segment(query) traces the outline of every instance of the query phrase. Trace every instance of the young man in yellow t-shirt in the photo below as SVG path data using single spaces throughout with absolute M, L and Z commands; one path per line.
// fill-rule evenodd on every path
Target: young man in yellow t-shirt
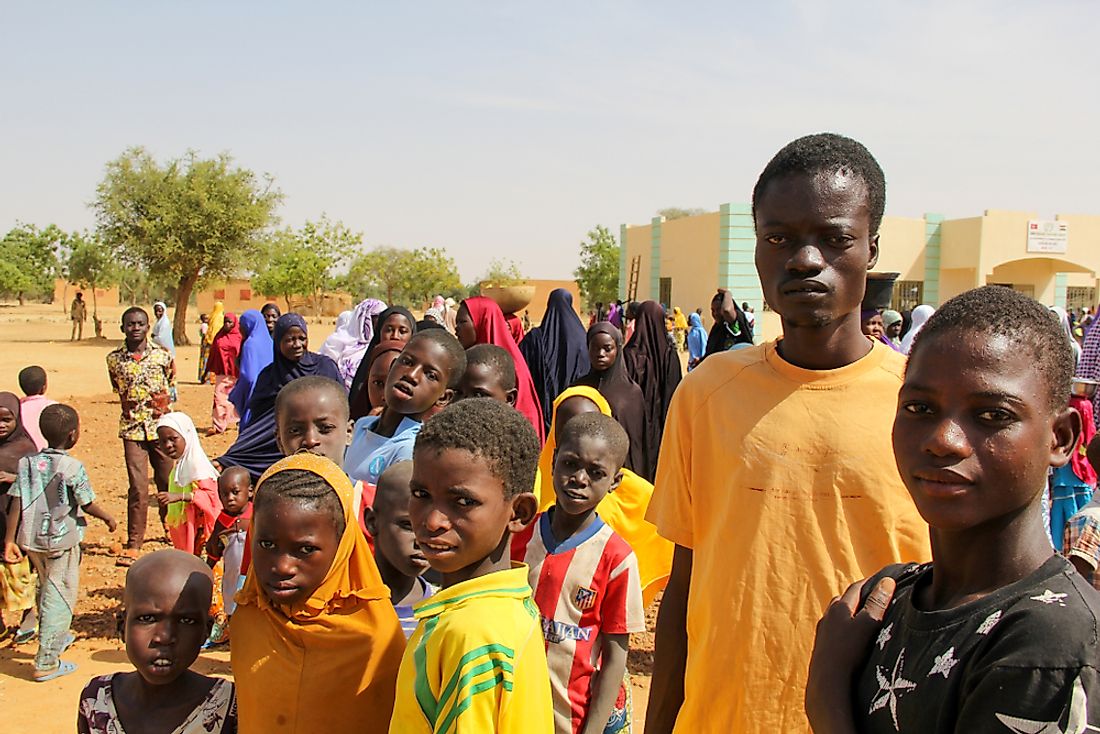
M 878 260 L 878 230 L 884 209 L 885 183 L 881 168 L 862 144 L 836 134 L 804 136 L 784 147 L 764 169 L 753 192 L 757 268 L 767 302 L 782 317 L 783 337 L 770 343 L 708 357 L 679 387 L 670 409 L 648 518 L 678 547 L 658 619 L 654 678 L 646 725 L 647 734 L 670 732 L 808 732 L 803 706 L 804 688 L 816 622 L 826 604 L 848 584 L 892 562 L 928 560 L 928 533 L 897 473 L 891 446 L 891 429 L 905 358 L 862 335 L 860 313 L 867 273 Z

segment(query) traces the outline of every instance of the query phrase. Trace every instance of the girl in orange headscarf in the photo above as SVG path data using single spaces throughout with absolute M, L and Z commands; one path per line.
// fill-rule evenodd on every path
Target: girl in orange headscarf
M 340 468 L 326 458 L 302 452 L 280 460 L 263 474 L 257 488 L 250 531 L 251 565 L 232 620 L 231 659 L 237 688 L 240 734 L 277 732 L 291 734 L 354 731 L 385 732 L 391 718 L 397 673 L 405 642 L 390 597 L 352 511 L 352 484 Z

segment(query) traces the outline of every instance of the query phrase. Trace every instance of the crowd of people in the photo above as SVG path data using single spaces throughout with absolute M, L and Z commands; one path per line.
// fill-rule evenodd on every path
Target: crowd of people
M 312 351 L 307 321 L 272 304 L 235 316 L 218 305 L 203 317 L 198 380 L 214 382 L 209 433 L 238 432 L 223 455 L 207 457 L 193 418 L 175 408 L 175 347 L 165 304 L 125 310 L 120 323 L 125 342 L 107 357 L 129 483 L 122 627 L 132 670 L 91 680 L 78 704 L 78 731 L 96 734 L 134 729 L 180 732 L 620 732 L 632 730 L 629 636 L 645 629 L 644 609 L 661 594 L 646 732 L 1085 731 L 1100 727 L 1100 655 L 1095 637 L 1100 609 L 1100 497 L 1093 501 L 1099 452 L 1093 402 L 1100 369 L 1100 333 L 1087 313 L 1051 310 L 1012 290 L 990 285 L 905 315 L 864 301 L 867 276 L 878 256 L 886 177 L 867 149 L 849 138 L 824 133 L 790 142 L 767 164 L 753 191 L 757 269 L 767 303 L 781 318 L 782 336 L 757 345 L 753 310 L 720 288 L 711 300 L 709 332 L 701 313 L 651 302 L 598 304 L 585 327 L 567 290 L 551 292 L 542 322 L 530 329 L 490 298 L 434 299 L 419 321 L 410 309 L 368 298 L 338 317 L 335 332 Z M 18 376 L 25 398 L 0 392 L 0 486 L 6 494 L 4 610 L 24 614 L 6 633 L 22 644 L 38 637 L 35 680 L 65 676 L 85 514 L 115 527 L 71 450 L 81 435 L 76 410 L 47 400 L 45 371 L 30 366 Z M 230 648 L 232 683 L 190 670 L 203 647 Z M 173 549 L 144 554 L 151 465 L 159 519 Z

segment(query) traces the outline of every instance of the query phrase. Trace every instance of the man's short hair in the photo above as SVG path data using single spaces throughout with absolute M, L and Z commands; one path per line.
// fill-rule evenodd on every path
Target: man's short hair
M 148 313 L 142 308 L 138 306 L 130 306 L 122 314 L 120 321 L 123 325 L 129 315 L 139 313 L 144 316 L 147 322 L 149 318 Z
M 54 447 L 60 446 L 68 435 L 79 427 L 79 417 L 77 411 L 70 406 L 58 402 L 44 407 L 39 418 L 39 429 L 49 445 Z
M 517 388 L 517 379 L 514 360 L 510 353 L 502 347 L 492 344 L 477 344 L 466 351 L 467 369 L 472 365 L 487 365 L 498 377 L 501 386 L 506 392 Z
M 757 205 L 768 184 L 775 180 L 791 174 L 850 173 L 861 179 L 867 188 L 871 235 L 878 233 L 885 207 L 886 187 L 884 174 L 880 166 L 868 149 L 856 140 L 833 133 L 819 133 L 798 138 L 784 146 L 767 164 L 755 184 L 752 196 L 752 211 L 755 222 Z
M 557 445 L 559 449 L 567 443 L 583 436 L 597 437 L 606 442 L 617 469 L 621 468 L 625 462 L 629 449 L 629 437 L 618 421 L 611 417 L 598 412 L 581 414 L 571 419 L 561 427 Z

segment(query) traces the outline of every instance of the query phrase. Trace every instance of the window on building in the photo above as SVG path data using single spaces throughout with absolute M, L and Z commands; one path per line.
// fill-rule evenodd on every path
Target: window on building
M 899 312 L 910 311 L 923 303 L 924 291 L 924 285 L 923 281 L 897 281 L 894 286 L 891 302 L 891 309 L 895 310 Z
M 1092 309 L 1097 305 L 1097 289 L 1093 287 L 1068 286 L 1066 290 L 1066 306 L 1067 310 L 1075 310 L 1080 311 L 1086 307 Z
M 660 278 L 659 283 L 659 303 L 671 309 L 672 289 L 672 278 Z
M 244 288 L 239 291 L 240 301 L 245 302 L 250 301 L 252 297 L 252 293 L 250 289 Z
M 214 296 L 215 300 L 224 300 L 225 296 L 225 289 L 219 289 L 214 291 Z

